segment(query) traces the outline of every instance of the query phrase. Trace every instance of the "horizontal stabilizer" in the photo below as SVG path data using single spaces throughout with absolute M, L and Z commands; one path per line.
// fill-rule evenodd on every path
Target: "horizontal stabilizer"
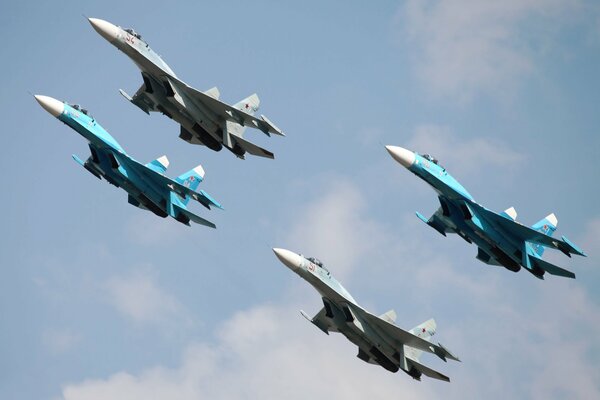
M 587 257 L 586 253 L 581 249 L 569 240 L 564 236 L 560 236 L 562 237 L 564 247 L 566 247 L 568 253 L 571 253 L 582 256 Z
M 256 127 L 264 133 L 268 135 L 269 135 L 270 132 L 277 134 L 281 136 L 285 136 L 285 134 L 265 116 L 261 114 L 261 120 L 254 120 L 252 121 Z
M 444 361 L 447 359 L 455 360 L 460 362 L 460 359 L 451 353 L 451 352 L 438 342 L 438 346 L 433 348 L 435 354 L 439 357 Z
M 248 153 L 253 155 L 267 158 L 274 159 L 274 155 L 273 153 L 254 144 L 240 137 L 236 136 L 234 138 L 238 145 Z
M 186 209 L 180 207 L 176 205 L 173 205 L 173 207 L 178 213 L 182 214 L 190 220 L 198 224 L 213 228 L 217 228 L 215 224 L 207 220 L 202 218 L 197 215 L 192 213 Z
M 161 174 L 165 173 L 169 165 L 169 161 L 166 155 L 164 155 L 146 164 L 146 168 L 147 167 L 152 170 Z
M 572 272 L 552 264 L 539 258 L 535 257 L 531 257 L 530 259 L 533 264 L 545 271 L 553 275 L 576 279 L 575 278 L 575 274 Z
M 448 382 L 450 381 L 449 377 L 446 376 L 437 371 L 434 370 L 414 360 L 410 359 L 407 359 L 408 363 L 418 371 L 422 373 L 423 375 L 436 379 Z
M 223 210 L 223 209 L 222 205 L 213 198 L 207 193 L 203 190 L 199 190 L 201 191 L 199 192 L 201 196 L 191 196 L 197 201 L 204 205 L 206 207 L 210 209 L 210 205 L 216 206 L 218 208 Z

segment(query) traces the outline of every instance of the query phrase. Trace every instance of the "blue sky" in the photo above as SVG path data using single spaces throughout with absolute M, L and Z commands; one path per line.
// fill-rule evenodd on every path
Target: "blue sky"
M 482 2 L 433 0 L 398 2 L 181 2 L 166 9 L 164 1 L 3 3 L 0 7 L 2 90 L 4 152 L 0 160 L 4 210 L 0 260 L 0 397 L 25 399 L 272 398 L 387 398 L 391 396 L 465 398 L 600 398 L 600 336 L 598 171 L 600 112 L 600 9 L 596 3 L 574 0 Z M 547 259 L 576 272 L 577 281 L 548 277 L 545 281 L 487 266 L 475 260 L 476 248 L 455 237 L 444 238 L 418 221 L 413 211 L 432 214 L 438 205 L 433 191 L 392 160 L 383 147 L 387 143 L 434 154 L 481 204 L 499 211 L 514 205 L 523 223 L 531 224 L 553 211 L 559 218 L 558 230 L 585 249 L 590 257 L 570 259 L 549 250 Z M 117 95 L 120 87 L 133 94 L 142 82 L 137 67 L 95 32 L 81 14 L 136 28 L 185 82 L 202 90 L 218 85 L 223 100 L 233 103 L 256 91 L 261 96 L 261 111 L 288 133 L 286 138 L 269 138 L 254 130 L 246 137 L 276 153 L 276 160 L 252 158 L 242 161 L 225 152 L 217 153 L 178 140 L 178 127 L 162 115 L 146 115 Z M 450 385 L 426 379 L 421 382 L 358 361 L 355 348 L 339 335 L 325 336 L 299 316 L 298 308 L 313 314 L 322 306 L 316 292 L 277 261 L 270 247 L 284 247 L 321 258 L 361 304 L 377 314 L 395 308 L 399 325 L 407 329 L 433 316 L 438 321 L 438 339 L 460 356 L 463 362 L 444 364 L 433 356 L 423 361 L 453 378 Z M 71 160 L 72 153 L 88 157 L 86 141 L 41 109 L 29 93 L 38 93 L 85 105 L 136 160 L 148 161 L 166 153 L 171 161 L 168 173 L 174 177 L 202 162 L 207 174 L 201 187 L 222 203 L 226 211 L 193 209 L 218 224 L 217 230 L 185 226 L 127 205 L 125 193 L 97 180 Z

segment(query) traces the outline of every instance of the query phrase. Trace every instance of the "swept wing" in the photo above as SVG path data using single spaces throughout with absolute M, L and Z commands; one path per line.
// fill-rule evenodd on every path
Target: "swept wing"
M 399 347 L 405 345 L 427 352 L 432 353 L 436 355 L 445 361 L 448 358 L 456 361 L 460 361 L 459 358 L 454 355 L 440 344 L 434 344 L 408 332 L 391 323 L 384 320 L 372 314 L 361 308 L 353 307 L 353 311 L 357 313 L 359 317 L 367 322 L 377 331 L 381 333 Z
M 498 214 L 474 202 L 467 204 L 489 221 L 500 227 L 507 233 L 523 241 L 529 242 L 557 249 L 569 256 L 573 254 L 585 256 L 584 252 L 569 241 L 566 237 L 562 236 L 562 241 L 535 230 Z
M 207 208 L 213 205 L 219 208 L 223 208 L 220 204 L 204 191 L 197 192 L 147 167 L 128 157 L 121 160 L 126 162 L 128 167 L 130 167 L 139 175 L 143 178 L 145 178 L 152 182 L 157 182 L 163 185 L 168 189 L 183 197 L 189 196 L 200 203 Z
M 204 93 L 188 85 L 184 82 L 172 76 L 168 76 L 168 81 L 175 86 L 179 92 L 190 98 L 193 102 L 197 102 L 202 104 L 224 120 L 234 122 L 244 126 L 255 127 L 268 135 L 275 134 L 285 136 L 283 132 L 262 114 L 260 119 L 235 108 L 215 98 L 209 94 Z

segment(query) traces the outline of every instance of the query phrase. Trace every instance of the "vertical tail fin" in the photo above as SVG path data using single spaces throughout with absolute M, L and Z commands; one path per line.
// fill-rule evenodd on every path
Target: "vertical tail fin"
M 257 94 L 255 93 L 251 95 L 235 104 L 233 107 L 248 114 L 253 115 L 259 108 L 260 104 L 260 100 Z M 228 132 L 233 135 L 241 137 L 246 129 L 245 127 L 231 121 L 227 121 L 226 126 Z
M 195 191 L 200 183 L 204 179 L 205 172 L 202 166 L 198 164 L 198 166 L 191 170 L 177 177 L 175 181 L 189 188 L 190 189 Z M 186 206 L 190 199 L 188 195 L 186 198 L 180 200 Z
M 395 310 L 392 309 L 379 316 L 379 318 L 384 320 L 392 324 L 394 324 L 396 320 L 397 316 Z
M 510 207 L 499 214 L 514 221 L 516 221 L 517 217 L 517 213 L 514 207 Z
M 163 174 L 165 173 L 169 165 L 169 161 L 166 155 L 164 155 L 146 164 L 146 168 L 147 167 L 158 173 Z
M 410 333 L 421 338 L 429 341 L 432 336 L 435 335 L 436 331 L 437 325 L 434 319 L 432 318 L 409 330 Z M 414 348 L 405 346 L 404 348 L 406 357 L 416 361 L 419 361 L 422 351 Z
M 547 216 L 533 225 L 532 224 L 532 229 L 533 229 L 549 236 L 552 236 L 555 231 L 557 227 L 558 221 L 553 212 Z M 543 254 L 546 247 L 536 244 L 530 243 L 532 247 L 540 258 Z

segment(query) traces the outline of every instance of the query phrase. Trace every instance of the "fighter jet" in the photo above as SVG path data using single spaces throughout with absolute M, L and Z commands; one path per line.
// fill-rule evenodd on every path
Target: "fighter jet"
M 321 295 L 324 306 L 312 319 L 302 310 L 301 314 L 324 333 L 339 332 L 359 348 L 357 357 L 366 362 L 379 365 L 391 372 L 396 372 L 401 369 L 413 378 L 419 381 L 422 375 L 449 382 L 450 378 L 420 363 L 420 357 L 423 352 L 433 353 L 445 361 L 448 359 L 461 361 L 441 344 L 431 343 L 431 337 L 436 333 L 436 322 L 431 319 L 406 332 L 394 324 L 396 317 L 395 311 L 391 310 L 378 317 L 363 309 L 350 294 L 331 274 L 322 262 L 314 258 L 308 258 L 285 249 L 273 248 L 275 254 L 281 262 L 313 286 Z
M 232 106 L 219 100 L 219 90 L 215 87 L 203 92 L 196 89 L 181 81 L 159 55 L 153 51 L 142 37 L 132 29 L 124 29 L 109 22 L 95 18 L 89 18 L 89 22 L 98 33 L 109 42 L 127 55 L 141 70 L 143 84 L 132 97 L 122 90 L 119 91 L 125 98 L 148 114 L 152 112 L 160 112 L 180 124 L 180 138 L 191 144 L 204 145 L 217 152 L 225 147 L 242 160 L 245 153 L 273 159 L 274 154 L 242 138 L 246 127 L 257 128 L 267 135 L 274 134 L 284 136 L 283 132 L 262 114 L 260 120 L 252 115 L 259 109 L 259 98 L 255 93 Z
M 71 157 L 99 180 L 103 178 L 114 186 L 123 188 L 128 194 L 128 202 L 137 207 L 149 210 L 163 218 L 169 215 L 184 224 L 189 225 L 190 221 L 210 227 L 215 228 L 215 224 L 190 212 L 186 206 L 192 198 L 209 209 L 214 206 L 222 209 L 222 206 L 203 190 L 195 191 L 205 174 L 201 165 L 181 175 L 173 180 L 164 175 L 169 163 L 167 157 L 163 156 L 144 165 L 130 157 L 116 140 L 81 106 L 68 104 L 47 96 L 35 95 L 35 99 L 45 110 L 76 131 L 89 141 L 90 156 L 85 162 L 75 155 Z
M 478 247 L 477 259 L 489 265 L 502 266 L 516 273 L 523 267 L 539 279 L 543 279 L 545 272 L 562 277 L 575 278 L 574 273 L 543 260 L 542 256 L 546 247 L 558 249 L 569 257 L 573 254 L 585 256 L 584 252 L 562 235 L 562 240 L 551 238 L 559 223 L 553 212 L 530 227 L 524 225 L 516 221 L 517 214 L 513 206 L 498 214 L 478 204 L 467 190 L 440 165 L 437 159 L 427 154 L 421 154 L 396 146 L 386 146 L 387 150 L 396 161 L 429 184 L 437 193 L 441 207 L 428 219 L 416 212 L 417 217 L 444 236 L 448 233 L 455 233 L 469 243 L 475 243 Z

